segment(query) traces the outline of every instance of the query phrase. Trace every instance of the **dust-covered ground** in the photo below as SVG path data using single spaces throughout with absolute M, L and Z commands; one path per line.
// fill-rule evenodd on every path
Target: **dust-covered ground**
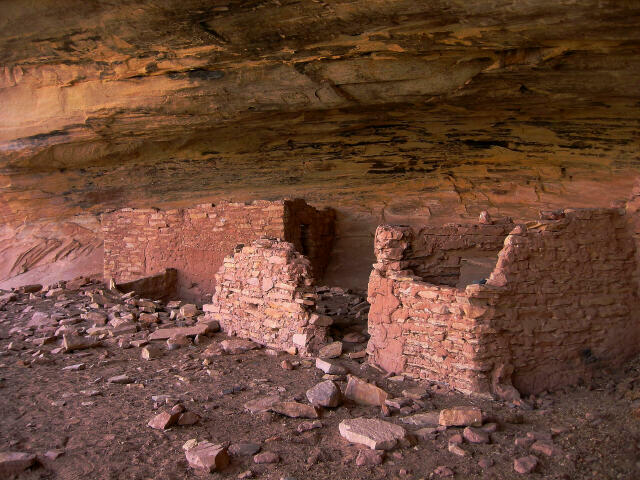
M 313 429 L 309 419 L 288 417 L 272 412 L 249 413 L 244 406 L 247 402 L 273 395 L 307 404 L 306 391 L 326 377 L 313 360 L 275 352 L 262 348 L 231 355 L 217 348 L 226 337 L 220 332 L 201 335 L 182 347 L 170 349 L 165 341 L 156 341 L 161 355 L 152 361 L 140 358 L 149 333 L 160 327 L 194 325 L 198 319 L 179 315 L 179 304 L 152 303 L 108 292 L 101 284 L 61 285 L 34 293 L 4 292 L 0 306 L 0 452 L 21 452 L 37 455 L 34 464 L 16 476 L 27 479 L 181 479 L 194 478 L 329 479 L 438 478 L 481 479 L 541 478 L 548 479 L 640 479 L 640 362 L 636 360 L 617 372 L 602 372 L 591 383 L 530 399 L 520 406 L 468 397 L 428 383 L 422 398 L 402 396 L 418 384 L 401 377 L 388 377 L 362 359 L 352 359 L 348 352 L 363 350 L 365 343 L 345 343 L 345 354 L 332 361 L 345 367 L 350 374 L 378 385 L 396 399 L 384 418 L 380 407 L 359 405 L 347 399 L 337 408 L 324 408 Z M 395 448 L 384 453 L 381 465 L 357 465 L 358 454 L 365 447 L 347 442 L 339 433 L 339 422 L 355 417 L 378 418 L 403 426 L 410 435 Z M 206 473 L 190 467 L 182 446 L 191 439 L 227 445 L 254 443 L 264 452 L 277 453 L 277 463 L 255 463 L 253 455 L 231 455 L 231 464 L 220 472 Z M 490 442 L 475 444 L 459 437 L 464 429 L 408 424 L 405 418 L 450 407 L 474 405 L 482 410 Z M 179 403 L 200 416 L 198 423 L 159 430 L 146 425 L 155 416 Z M 99 340 L 99 345 L 67 352 L 62 347 L 62 334 L 84 341 Z M 521 474 L 514 471 L 514 459 L 534 455 L 538 462 L 531 473 Z M 139 321 L 141 311 L 158 314 L 158 323 Z M 329 376 L 344 390 L 346 375 Z M 326 314 L 344 315 L 345 311 L 328 308 Z M 350 328 L 354 338 L 362 325 Z M 121 375 L 120 384 L 108 380 Z M 401 412 L 393 404 L 403 405 Z

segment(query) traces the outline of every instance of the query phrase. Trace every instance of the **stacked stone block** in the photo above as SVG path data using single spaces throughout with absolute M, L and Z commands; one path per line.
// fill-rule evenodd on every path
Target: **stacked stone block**
M 414 253 L 411 247 L 417 234 L 407 227 L 380 226 L 376 235 L 376 252 L 378 259 L 370 278 L 369 351 L 372 361 L 389 370 L 405 372 L 415 377 L 444 382 L 461 391 L 480 394 L 490 394 L 495 391 L 496 372 L 513 367 L 513 384 L 523 393 L 534 393 L 588 379 L 597 368 L 618 365 L 639 351 L 640 324 L 636 312 L 638 301 L 635 277 L 635 244 L 623 211 L 616 209 L 567 210 L 555 214 L 553 218 L 516 226 L 505 239 L 495 267 L 485 284 L 474 284 L 462 289 L 428 283 L 410 268 Z
M 205 301 L 215 290 L 215 275 L 225 256 L 239 243 L 248 243 L 262 236 L 270 236 L 301 243 L 304 239 L 305 247 L 312 252 L 311 260 L 315 271 L 322 275 L 333 243 L 335 213 L 328 209 L 319 211 L 298 199 L 271 202 L 267 201 L 256 201 L 250 204 L 222 202 L 216 205 L 204 203 L 193 208 L 168 210 L 127 208 L 102 215 L 102 224 L 104 235 L 104 276 L 120 283 L 131 281 L 163 272 L 167 268 L 174 268 L 178 271 L 177 293 L 181 298 L 191 301 Z M 307 225 L 305 239 L 300 238 L 301 224 Z
M 315 352 L 326 340 L 326 327 L 315 324 L 321 317 L 315 314 L 316 297 L 310 261 L 298 252 L 293 244 L 270 238 L 261 238 L 246 246 L 240 245 L 227 257 L 216 275 L 216 290 L 211 305 L 206 305 L 205 310 L 210 318 L 217 320 L 225 333 L 249 339 L 277 350 L 294 351 L 303 354 Z

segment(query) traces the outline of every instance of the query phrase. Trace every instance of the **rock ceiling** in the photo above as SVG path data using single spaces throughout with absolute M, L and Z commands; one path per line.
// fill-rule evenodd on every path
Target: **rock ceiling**
M 480 210 L 526 219 L 542 208 L 607 205 L 627 198 L 640 163 L 640 3 L 632 1 L 508 0 L 317 0 L 227 1 L 180 0 L 87 2 L 78 0 L 4 0 L 0 17 L 0 222 L 10 229 L 23 222 L 62 222 L 74 215 L 125 206 L 189 205 L 206 201 L 304 196 L 310 203 L 338 207 L 342 241 L 336 250 L 346 258 L 336 270 L 369 269 L 371 230 L 378 222 L 437 222 L 476 217 Z M 357 247 L 367 250 L 365 263 L 354 268 L 345 252 Z

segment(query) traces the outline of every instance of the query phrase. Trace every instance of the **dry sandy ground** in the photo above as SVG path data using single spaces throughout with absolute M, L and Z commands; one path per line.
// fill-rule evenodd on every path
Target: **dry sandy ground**
M 261 349 L 235 355 L 216 355 L 207 366 L 203 362 L 204 343 L 165 351 L 159 359 L 148 361 L 140 359 L 141 348 L 120 348 L 116 343 L 72 353 L 42 354 L 60 346 L 57 340 L 39 347 L 30 340 L 40 335 L 25 336 L 9 329 L 26 324 L 35 311 L 63 312 L 66 317 L 75 315 L 90 302 L 79 292 L 62 292 L 63 297 L 46 298 L 43 293 L 19 296 L 0 311 L 0 452 L 13 451 L 37 453 L 38 463 L 18 476 L 27 479 L 155 479 L 236 478 L 245 471 L 260 479 L 406 479 L 439 478 L 434 472 L 438 466 L 447 466 L 458 479 L 510 479 L 514 478 L 551 479 L 640 479 L 640 361 L 631 362 L 621 371 L 603 373 L 590 384 L 535 398 L 532 409 L 523 409 L 496 402 L 471 398 L 428 384 L 431 395 L 421 411 L 427 412 L 455 405 L 475 405 L 481 408 L 487 420 L 499 424 L 489 444 L 461 444 L 467 456 L 458 456 L 448 451 L 448 439 L 462 430 L 452 427 L 428 439 L 387 452 L 383 464 L 376 466 L 356 466 L 355 458 L 362 447 L 350 444 L 339 435 L 338 422 L 353 417 L 380 418 L 380 409 L 346 402 L 336 409 L 325 409 L 320 419 L 323 427 L 299 433 L 297 427 L 308 420 L 291 418 L 272 413 L 251 414 L 243 409 L 244 403 L 274 393 L 306 403 L 305 391 L 322 380 L 323 373 L 309 361 L 287 354 L 274 356 Z M 276 452 L 281 460 L 274 464 L 255 464 L 251 456 L 232 457 L 231 465 L 220 473 L 202 473 L 189 467 L 181 445 L 193 438 L 219 443 L 256 442 L 263 452 Z M 522 475 L 514 472 L 513 459 L 531 454 L 527 446 L 515 446 L 515 438 L 525 437 L 529 431 L 539 436 L 551 436 L 554 448 L 551 456 L 536 452 L 539 462 L 533 473 Z M 151 418 L 178 401 L 203 418 L 197 424 L 156 431 L 146 425 Z M 388 379 L 361 360 L 342 358 L 337 360 L 358 377 L 375 382 L 396 397 L 415 382 Z M 127 385 L 108 383 L 107 378 L 126 373 L 133 383 Z M 227 337 L 218 332 L 202 343 L 219 342 Z M 279 365 L 288 358 L 296 367 L 287 371 Z M 53 305 L 63 298 L 76 302 L 62 307 Z M 385 420 L 400 424 L 398 411 Z M 152 400 L 158 394 L 171 397 L 165 402 Z M 43 454 L 55 450 L 60 455 L 53 460 Z M 66 366 L 83 364 L 80 370 L 62 370 Z M 480 461 L 494 465 L 481 468 Z M 409 431 L 418 429 L 405 425 Z

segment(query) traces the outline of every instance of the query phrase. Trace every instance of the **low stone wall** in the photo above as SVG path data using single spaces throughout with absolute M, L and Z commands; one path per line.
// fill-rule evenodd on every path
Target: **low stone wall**
M 484 284 L 471 284 L 462 289 L 428 283 L 410 269 L 408 257 L 413 254 L 410 228 L 381 226 L 376 234 L 376 251 L 378 259 L 370 278 L 369 351 L 372 361 L 388 370 L 405 372 L 413 376 L 447 383 L 460 391 L 488 394 L 496 391 L 499 376 L 513 368 L 513 384 L 523 393 L 534 393 L 587 379 L 598 368 L 618 365 L 639 351 L 640 323 L 636 311 L 638 300 L 635 278 L 635 244 L 623 211 L 616 209 L 567 210 L 555 214 L 554 218 L 516 226 L 506 238 L 495 268 Z
M 316 297 L 310 261 L 298 252 L 293 244 L 274 239 L 262 238 L 246 246 L 239 245 L 231 256 L 226 257 L 216 276 L 216 290 L 211 304 L 204 307 L 209 317 L 218 320 L 223 331 L 228 334 L 250 339 L 256 342 L 278 350 L 296 350 L 302 354 L 315 352 L 326 340 L 326 327 L 312 324 L 321 317 L 314 314 Z
M 206 301 L 215 289 L 215 276 L 225 256 L 238 244 L 250 242 L 262 236 L 276 237 L 299 244 L 299 248 L 309 250 L 313 267 L 321 274 L 325 269 L 333 243 L 335 213 L 329 209 L 319 211 L 308 205 L 301 199 L 270 202 L 266 201 L 256 201 L 250 204 L 235 203 L 203 204 L 193 208 L 168 210 L 148 209 L 124 209 L 102 215 L 102 226 L 104 234 L 104 278 L 113 278 L 118 284 L 157 274 L 168 268 L 175 268 L 177 272 L 177 293 L 181 298 L 191 301 Z

